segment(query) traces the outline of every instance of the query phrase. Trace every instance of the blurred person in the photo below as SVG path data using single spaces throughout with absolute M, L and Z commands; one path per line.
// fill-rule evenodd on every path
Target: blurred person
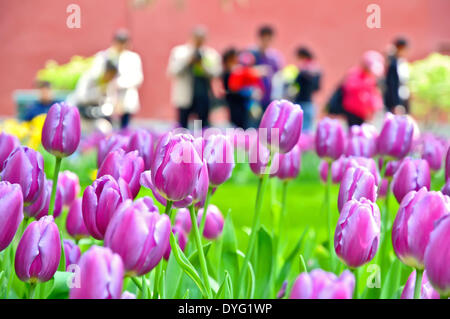
M 171 50 L 167 72 L 172 79 L 171 101 L 178 110 L 178 117 L 179 125 L 184 128 L 188 128 L 188 122 L 190 114 L 196 114 L 201 121 L 203 126 L 209 126 L 209 117 L 211 90 L 211 80 L 221 75 L 221 59 L 216 50 L 205 45 L 207 36 L 207 32 L 205 28 L 201 26 L 197 26 L 193 31 L 189 42 L 175 47 Z
M 312 100 L 313 94 L 320 89 L 321 73 L 318 64 L 317 64 L 311 51 L 305 47 L 301 47 L 297 49 L 296 56 L 298 62 L 299 72 L 294 83 L 298 87 L 298 92 L 294 99 L 295 103 L 300 104 L 304 112 L 303 119 L 303 131 L 311 131 L 313 124 L 315 112 L 315 107 Z
M 38 100 L 34 101 L 31 105 L 27 106 L 27 108 L 23 118 L 26 121 L 31 121 L 35 117 L 41 114 L 46 114 L 51 106 L 58 101 L 53 98 L 53 92 L 51 87 L 51 83 L 47 81 L 38 81 L 36 84 L 39 94 Z
M 407 59 L 406 59 L 409 47 L 407 39 L 400 37 L 393 42 L 392 51 L 388 56 L 387 61 L 387 69 L 385 83 L 384 101 L 387 111 L 394 113 L 409 113 L 409 102 L 410 92 L 408 87 L 409 73 L 409 69 Z
M 378 87 L 378 79 L 384 74 L 384 58 L 379 52 L 371 50 L 364 53 L 360 65 L 353 67 L 347 74 L 342 85 L 342 104 L 349 128 L 353 125 L 360 125 L 366 121 L 371 120 L 375 113 L 383 108 L 383 101 L 381 93 Z

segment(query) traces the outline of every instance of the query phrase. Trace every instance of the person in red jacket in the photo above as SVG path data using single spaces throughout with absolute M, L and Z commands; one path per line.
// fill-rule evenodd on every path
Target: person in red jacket
M 384 58 L 379 52 L 371 50 L 364 53 L 361 64 L 351 69 L 344 80 L 342 88 L 343 92 L 343 98 L 342 103 L 349 127 L 353 125 L 360 125 L 366 121 L 372 119 L 375 113 L 383 108 L 383 100 L 381 92 L 378 86 L 378 80 L 384 73 Z

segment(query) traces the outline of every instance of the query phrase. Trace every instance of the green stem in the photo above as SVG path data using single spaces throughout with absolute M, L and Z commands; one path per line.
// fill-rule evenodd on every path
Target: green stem
M 36 283 L 31 283 L 30 282 L 29 287 L 28 299 L 33 299 L 34 295 L 35 289 L 37 285 Z
M 208 190 L 204 205 L 203 210 L 203 212 L 200 227 L 200 234 L 203 234 L 203 231 L 205 226 L 207 211 L 209 205 L 210 197 L 211 197 L 213 188 L 209 186 Z
M 279 236 L 278 244 L 280 243 L 280 239 L 282 230 L 283 222 L 285 215 L 286 212 L 287 192 L 288 181 L 283 181 L 282 188 L 282 196 L 281 209 L 280 218 L 278 228 L 279 226 L 278 233 L 278 238 Z
M 173 201 L 169 200 L 168 200 L 166 204 L 165 210 L 164 214 L 168 215 L 171 220 L 172 218 L 171 214 L 172 212 L 172 208 L 171 210 L 173 203 Z
M 414 292 L 414 299 L 421 299 L 421 290 L 422 284 L 423 270 L 416 269 L 416 276 Z
M 131 277 L 130 277 L 133 282 L 138 288 L 141 292 L 141 294 L 144 293 L 143 290 L 142 282 L 138 280 L 139 279 L 134 276 L 133 276 Z
M 354 299 L 358 299 L 359 297 L 358 293 L 359 275 L 359 268 L 352 268 L 351 270 L 354 275 L 355 279 L 355 285 L 353 297 Z
M 192 225 L 193 232 L 194 234 L 194 238 L 197 248 L 201 270 L 203 278 L 204 283 L 208 297 L 208 299 L 212 299 L 212 294 L 209 280 L 209 276 L 205 257 L 201 240 L 201 238 L 197 223 L 197 219 L 195 213 L 194 206 L 190 204 L 189 209 Z
M 334 272 L 335 268 L 335 261 L 334 254 L 335 256 L 334 248 L 333 229 L 331 220 L 332 218 L 330 206 L 330 200 L 331 178 L 331 162 L 328 163 L 329 166 L 327 172 L 327 180 L 325 188 L 325 203 L 327 215 L 328 238 L 328 245 L 330 256 L 330 271 Z
M 161 260 L 155 269 L 155 274 L 154 281 L 155 279 L 153 290 L 153 298 L 156 299 L 158 298 L 158 290 L 159 282 L 161 275 L 163 265 L 162 264 L 162 260 Z M 166 205 L 164 214 L 168 215 L 170 219 L 172 223 L 172 209 L 173 201 L 169 200 L 168 200 Z
M 54 209 L 56 194 L 58 179 L 58 177 L 61 165 L 62 158 L 60 157 L 55 157 L 55 167 L 53 177 L 52 194 L 51 192 L 50 202 L 49 206 L 48 215 L 52 216 L 54 212 Z
M 447 300 L 448 298 L 448 297 L 444 295 L 440 295 L 440 299 L 443 299 Z

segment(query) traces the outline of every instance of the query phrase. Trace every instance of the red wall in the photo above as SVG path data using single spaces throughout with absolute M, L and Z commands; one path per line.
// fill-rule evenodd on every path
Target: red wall
M 176 113 L 169 102 L 169 81 L 165 74 L 167 59 L 171 47 L 184 41 L 194 25 L 200 23 L 209 27 L 209 44 L 221 50 L 230 45 L 247 46 L 253 43 L 256 29 L 260 24 L 269 23 L 275 25 L 278 35 L 274 45 L 283 52 L 287 61 L 292 61 L 292 52 L 299 43 L 307 44 L 315 51 L 324 71 L 324 87 L 318 98 L 319 102 L 327 98 L 337 82 L 349 67 L 356 63 L 364 50 L 371 49 L 385 50 L 390 40 L 399 33 L 408 36 L 412 41 L 411 58 L 421 58 L 450 40 L 450 0 L 348 0 L 343 1 L 327 0 L 183 0 L 154 0 L 153 4 L 143 9 L 136 9 L 131 6 L 132 1 L 118 0 L 0 0 L 0 37 L 2 45 L 0 52 L 0 115 L 14 115 L 14 106 L 11 96 L 13 90 L 19 88 L 31 88 L 36 71 L 44 66 L 47 59 L 54 59 L 60 63 L 65 63 L 75 54 L 87 56 L 107 47 L 114 31 L 119 27 L 126 27 L 131 31 L 134 50 L 140 53 L 143 61 L 145 81 L 141 89 L 143 106 L 139 116 L 167 119 L 173 119 Z M 366 25 L 366 8 L 371 2 L 381 6 L 381 29 L 369 29 Z M 71 2 L 81 6 L 81 29 L 66 28 L 66 8 Z

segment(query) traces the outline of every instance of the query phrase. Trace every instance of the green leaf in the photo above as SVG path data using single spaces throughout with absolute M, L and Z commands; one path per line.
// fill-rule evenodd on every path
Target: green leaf
M 303 272 L 307 273 L 308 272 L 307 269 L 305 261 L 302 254 L 301 253 L 299 257 L 300 261 L 300 265 L 299 274 L 303 273 Z
M 249 280 L 248 282 L 247 297 L 248 299 L 252 299 L 254 298 L 255 290 L 255 272 L 254 272 L 252 264 L 249 262 L 248 268 L 249 276 L 248 275 Z M 266 285 L 267 287 L 267 282 Z
M 396 259 L 392 264 L 389 270 L 385 279 L 382 283 L 380 298 L 381 299 L 387 299 L 395 297 L 396 292 L 400 284 L 401 271 L 402 269 L 401 268 L 402 264 L 401 264 L 400 260 Z
M 272 237 L 264 227 L 261 227 L 258 232 L 257 236 L 257 254 L 254 272 L 255 278 L 256 279 L 255 284 L 255 293 L 258 298 L 266 298 L 268 293 L 267 289 L 269 285 L 272 268 Z
M 219 281 L 225 279 L 225 272 L 229 273 L 230 280 L 232 281 L 232 285 L 229 286 L 232 289 L 237 286 L 237 278 L 239 274 L 239 258 L 237 252 L 237 241 L 234 227 L 231 215 L 229 212 L 226 217 L 222 238 L 221 237 L 222 244 L 222 248 L 220 260 L 218 264 L 218 277 Z
M 58 271 L 63 272 L 67 271 L 66 270 L 66 261 L 64 247 L 63 238 L 63 234 L 61 229 L 60 231 L 60 235 L 61 247 L 61 251 L 60 262 L 58 267 Z
M 187 259 L 194 265 L 199 265 L 199 261 L 198 252 L 196 248 Z M 207 256 L 212 244 L 212 242 L 208 242 L 202 246 L 203 248 L 204 253 L 205 257 Z
M 178 264 L 173 253 L 171 253 L 168 262 L 166 270 L 165 287 L 167 298 L 170 299 L 178 297 L 177 294 L 181 281 L 183 273 L 182 269 Z
M 73 274 L 74 273 L 57 271 L 54 276 L 54 279 L 53 288 L 48 296 L 48 299 L 67 299 L 69 295 L 69 291 L 70 291 L 68 283 L 69 280 Z

